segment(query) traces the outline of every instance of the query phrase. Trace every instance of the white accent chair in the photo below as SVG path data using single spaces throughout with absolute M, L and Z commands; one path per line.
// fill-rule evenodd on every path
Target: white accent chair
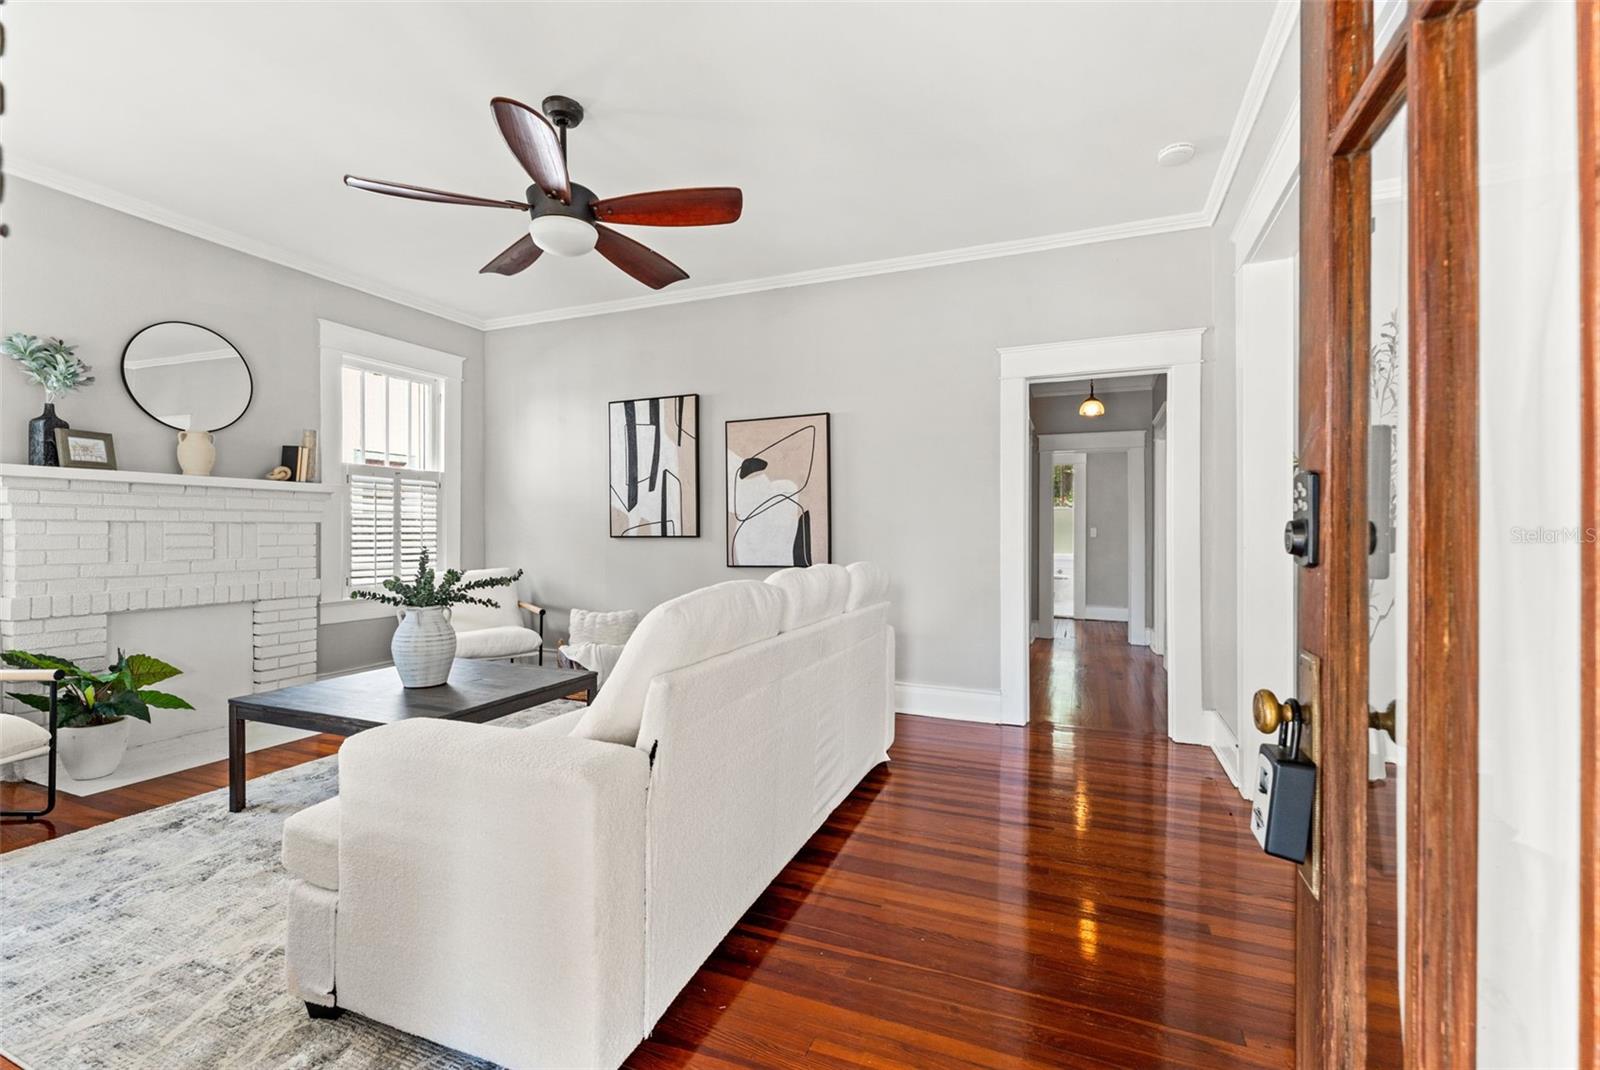
M 452 607 L 450 622 L 457 635 L 456 657 L 472 659 L 503 659 L 537 655 L 539 664 L 543 664 L 543 635 L 545 610 L 537 605 L 516 599 L 514 584 L 506 587 L 472 593 L 499 603 L 498 608 L 463 604 Z M 516 573 L 510 568 L 466 570 L 462 575 L 463 582 Z M 536 629 L 528 627 L 524 613 L 531 614 L 537 623 Z
M 59 682 L 64 675 L 60 670 L 42 669 L 0 669 L 0 686 L 21 683 L 36 683 L 49 685 L 49 708 L 46 725 L 42 726 L 24 717 L 0 712 L 0 766 L 40 757 L 48 758 L 47 774 L 46 805 L 40 810 L 0 811 L 0 817 L 18 817 L 31 821 L 44 816 L 52 811 L 56 803 L 57 706 Z
M 602 686 L 614 668 L 627 642 L 640 623 L 640 615 L 635 611 L 593 611 L 574 608 L 569 613 L 569 634 L 567 642 L 557 647 L 563 667 L 570 665 L 594 671 L 597 676 L 596 689 Z
M 523 730 L 422 718 L 382 726 L 347 739 L 338 755 L 340 795 L 290 817 L 284 827 L 283 862 L 289 872 L 286 959 L 289 988 L 315 1018 L 347 1010 L 508 1067 L 616 1067 L 623 1062 L 748 908 L 863 778 L 886 758 L 893 736 L 894 646 L 884 574 L 873 566 L 821 565 L 697 590 L 656 607 L 641 621 L 595 702 Z

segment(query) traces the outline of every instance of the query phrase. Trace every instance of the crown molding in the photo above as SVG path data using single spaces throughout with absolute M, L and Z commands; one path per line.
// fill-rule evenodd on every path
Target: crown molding
M 551 310 L 487 320 L 484 330 L 492 331 L 649 308 L 924 269 L 1203 228 L 1210 223 L 1201 211 L 1042 236 L 865 262 L 689 289 Z
M 1215 223 L 1236 175 L 1249 137 L 1256 124 L 1272 81 L 1283 61 L 1290 40 L 1299 20 L 1299 4 L 1293 0 L 1277 0 L 1267 31 L 1237 112 L 1218 168 L 1209 191 L 1203 213 L 1209 226 Z
M 7 175 L 60 192 L 257 258 L 478 330 L 484 330 L 484 321 L 465 312 L 351 272 L 344 271 L 285 248 L 228 230 L 91 182 L 81 180 L 48 167 L 36 165 L 8 154 Z
M 1216 220 L 1240 164 L 1243 151 L 1298 20 L 1298 5 L 1292 0 L 1278 0 L 1203 207 L 1197 211 L 1009 241 L 991 243 L 706 286 L 486 319 L 355 273 L 344 271 L 277 245 L 261 241 L 45 167 L 12 158 L 8 170 L 11 175 L 294 270 L 478 330 L 487 332 L 610 314 L 946 266 L 1211 227 Z

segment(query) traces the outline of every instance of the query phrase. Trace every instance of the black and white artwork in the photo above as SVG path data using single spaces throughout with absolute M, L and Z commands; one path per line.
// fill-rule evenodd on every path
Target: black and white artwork
M 609 407 L 609 495 L 610 534 L 614 537 L 699 537 L 698 439 L 698 394 L 686 394 L 612 402 Z
M 734 421 L 726 422 L 727 511 L 726 519 L 727 559 L 728 566 L 774 567 L 803 566 L 831 561 L 829 413 Z

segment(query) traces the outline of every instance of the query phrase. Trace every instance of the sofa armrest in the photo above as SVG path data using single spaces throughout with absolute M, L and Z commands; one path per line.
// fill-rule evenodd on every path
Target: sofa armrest
M 340 750 L 339 958 L 336 991 L 340 1006 L 508 1066 L 618 1065 L 643 1035 L 645 801 L 650 772 L 647 756 L 633 748 L 584 739 L 534 737 L 510 728 L 421 719 L 383 726 L 350 738 Z

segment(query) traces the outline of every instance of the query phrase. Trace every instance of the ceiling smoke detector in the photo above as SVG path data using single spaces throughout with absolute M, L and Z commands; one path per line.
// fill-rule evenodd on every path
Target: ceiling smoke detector
M 1175 142 L 1164 147 L 1158 152 L 1157 159 L 1158 165 L 1165 167 L 1178 167 L 1190 162 L 1196 154 L 1196 147 L 1190 142 Z

